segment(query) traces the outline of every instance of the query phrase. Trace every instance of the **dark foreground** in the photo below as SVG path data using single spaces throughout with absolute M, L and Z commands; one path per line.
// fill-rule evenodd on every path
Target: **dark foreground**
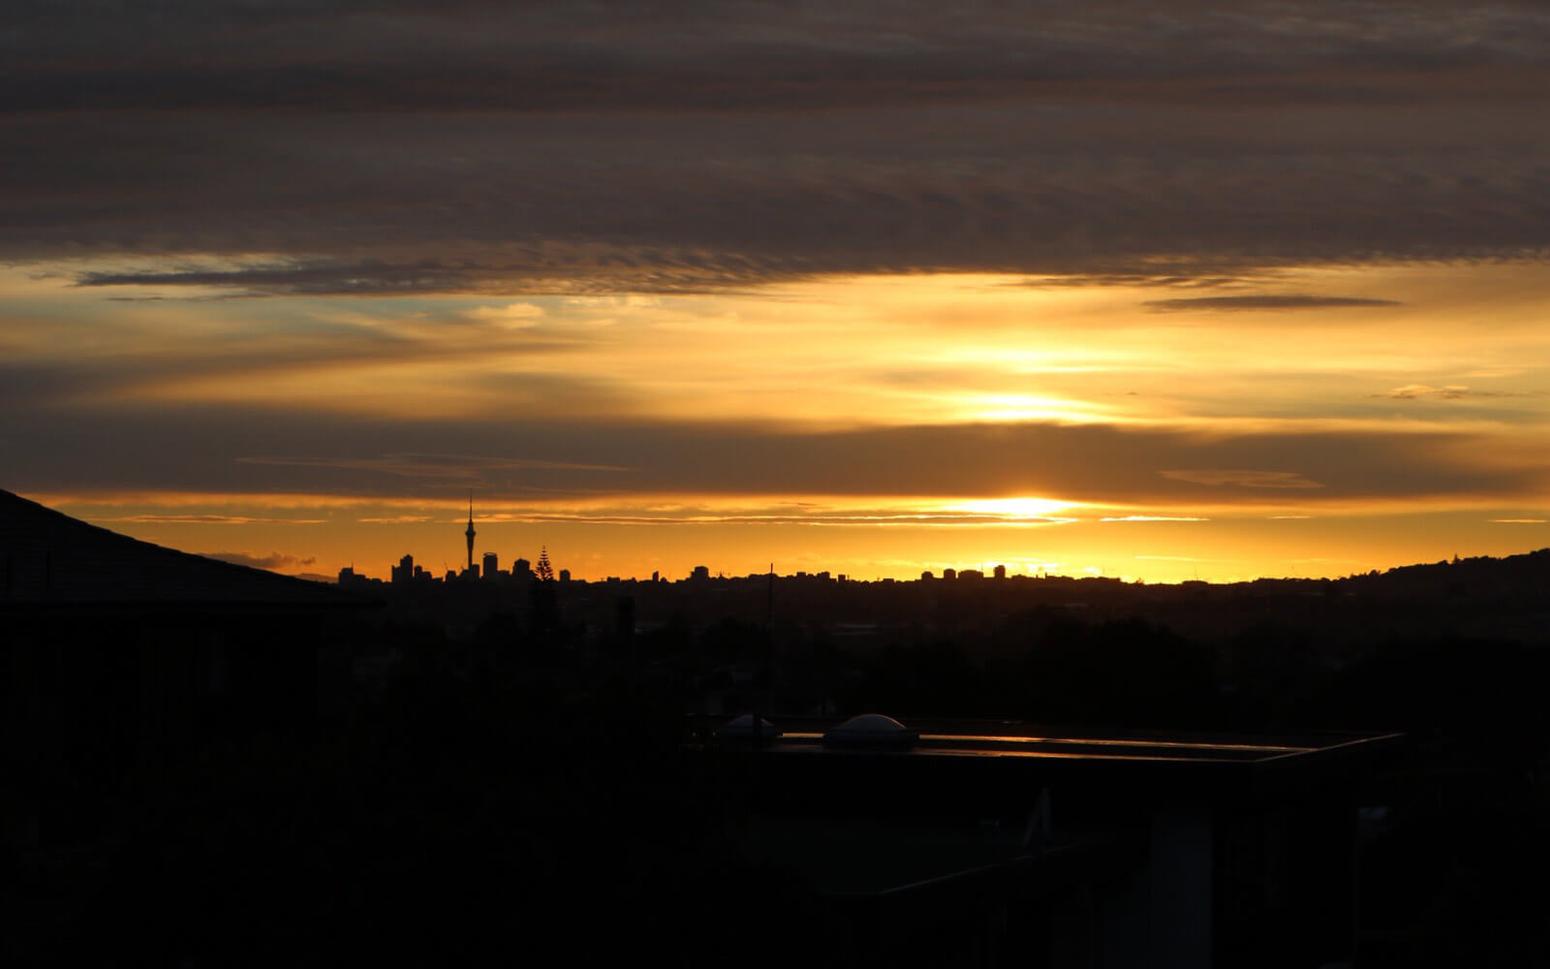
M 1329 731 L 1406 737 L 1349 773 L 1348 823 L 1289 844 L 1355 839 L 1354 902 L 1329 917 L 1348 921 L 1357 965 L 1538 965 L 1550 949 L 1547 676 L 1543 586 L 1511 592 L 1511 632 L 1414 627 L 1401 597 L 1382 609 L 1326 598 L 1295 608 L 1198 601 L 1186 623 L 1117 599 L 1098 608 L 994 598 L 928 603 L 932 621 L 850 627 L 807 613 L 797 590 L 742 614 L 688 596 L 660 623 L 622 590 L 534 587 L 470 617 L 465 602 L 444 616 L 426 602 L 145 603 L 87 608 L 78 603 L 10 601 L 3 611 L 7 774 L 1 883 L 5 965 L 506 964 L 553 958 L 579 963 L 620 956 L 679 965 L 910 963 L 910 952 L 934 965 L 1012 965 L 1009 954 L 974 939 L 1014 939 L 1022 963 L 1093 966 L 1091 955 L 1049 944 L 1094 908 L 1080 887 L 1025 911 L 1000 905 L 990 930 L 928 932 L 906 953 L 839 910 L 823 879 L 882 884 L 926 857 L 923 838 L 866 848 L 881 829 L 908 833 L 970 801 L 950 785 L 891 773 L 889 800 L 846 800 L 864 771 L 800 776 L 774 789 L 763 762 L 705 740 L 733 714 L 756 706 L 776 723 L 881 710 L 907 722 L 971 717 L 1038 724 L 1048 736 L 1289 736 Z M 1055 815 L 1035 832 L 1017 812 L 961 818 L 980 848 L 1005 843 L 1049 862 L 1090 830 L 1079 798 L 1057 799 Z M 1257 921 L 1265 948 L 1292 966 L 1305 926 Z M 1145 781 L 1158 799 L 1179 798 L 1184 775 L 1159 772 Z M 1426 595 L 1410 612 L 1446 615 L 1446 604 Z M 770 808 L 770 791 L 806 806 L 783 814 Z M 861 861 L 837 870 L 830 842 Z M 1240 617 L 1209 633 L 1211 613 Z

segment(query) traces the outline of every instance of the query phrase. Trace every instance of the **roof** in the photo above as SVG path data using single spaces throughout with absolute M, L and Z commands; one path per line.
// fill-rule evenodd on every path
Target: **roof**
M 0 603 L 9 606 L 127 604 L 328 604 L 346 601 L 336 591 L 324 585 L 190 554 L 144 542 L 81 521 L 0 489 Z
M 1207 787 L 1248 783 L 1255 786 L 1303 783 L 1311 773 L 1344 773 L 1400 740 L 1399 733 L 1308 733 L 1269 735 L 1235 735 L 1195 732 L 1048 726 L 1012 721 L 906 721 L 906 726 L 919 732 L 917 742 L 894 750 L 842 747 L 825 743 L 825 733 L 835 721 L 772 718 L 780 734 L 758 751 L 759 755 L 814 764 L 832 763 L 836 770 L 852 772 L 866 761 L 878 766 L 916 764 L 911 773 L 949 771 L 960 777 L 967 771 L 1034 776 L 1122 780 L 1144 784 L 1165 778 L 1170 786 L 1188 778 Z M 736 754 L 742 750 L 733 744 L 728 751 Z

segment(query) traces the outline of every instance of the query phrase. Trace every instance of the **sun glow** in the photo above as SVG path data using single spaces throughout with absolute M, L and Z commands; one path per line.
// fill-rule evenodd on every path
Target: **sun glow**
M 1149 581 L 1357 572 L 1468 551 L 1509 553 L 1539 541 L 1550 487 L 1542 446 L 1550 416 L 1544 365 L 1550 345 L 1540 314 L 1550 288 L 1533 265 L 1285 270 L 1272 288 L 1383 301 L 1379 307 L 1315 309 L 1194 302 L 1170 289 L 1120 282 L 1043 288 L 1009 276 L 818 277 L 746 290 L 604 299 L 427 294 L 371 299 L 284 295 L 263 299 L 112 299 L 69 280 L 102 264 L 59 266 L 46 278 L 0 269 L 0 342 L 26 402 L 0 436 L 24 460 L 0 486 L 56 499 L 63 511 L 173 547 L 293 563 L 287 569 L 327 575 L 345 564 L 380 573 L 407 550 L 435 562 L 462 554 L 461 522 L 472 489 L 490 546 L 504 555 L 559 549 L 576 577 L 685 572 L 698 563 L 738 572 L 769 567 L 909 577 L 927 569 L 1004 564 L 1015 573 L 1138 575 Z M 1461 311 L 1492 309 L 1492 340 L 1460 327 Z
M 1066 512 L 1078 506 L 1077 502 L 1035 497 L 1014 497 L 1012 498 L 986 499 L 957 502 L 943 506 L 946 510 L 1004 517 L 1010 520 L 1031 520 L 1055 523 L 1076 519 L 1060 517 Z

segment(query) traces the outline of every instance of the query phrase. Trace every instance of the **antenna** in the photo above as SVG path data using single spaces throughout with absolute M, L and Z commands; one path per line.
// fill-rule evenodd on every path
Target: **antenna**
M 767 579 L 767 610 L 762 669 L 764 681 L 762 712 L 767 713 L 773 712 L 774 703 L 773 636 L 773 609 L 775 572 L 771 562 Z M 755 707 L 753 712 L 755 723 L 755 742 L 761 741 L 758 724 L 761 714 L 758 694 L 756 690 L 755 695 Z

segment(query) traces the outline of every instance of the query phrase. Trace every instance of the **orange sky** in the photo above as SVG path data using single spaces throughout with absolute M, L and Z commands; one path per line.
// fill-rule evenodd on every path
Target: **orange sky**
M 49 416 L 216 413 L 225 444 L 215 464 L 153 454 L 131 483 L 102 478 L 27 492 L 70 513 L 161 544 L 259 561 L 285 572 L 330 574 L 346 564 L 379 577 L 405 551 L 437 570 L 462 558 L 461 515 L 470 490 L 478 506 L 480 549 L 534 558 L 541 544 L 579 577 L 686 573 L 696 563 L 732 573 L 826 569 L 869 577 L 1005 563 L 1013 572 L 1099 574 L 1156 581 L 1340 574 L 1461 554 L 1504 554 L 1550 544 L 1545 481 L 1550 331 L 1541 320 L 1550 286 L 1535 263 L 1289 269 L 1194 295 L 1139 285 L 1068 285 L 1030 277 L 962 274 L 827 278 L 728 294 L 595 297 L 109 301 L 48 275 L 11 273 L 4 277 L 11 359 L 88 375 L 49 401 Z M 333 421 L 340 425 L 291 454 L 253 428 Z M 520 436 L 528 425 L 554 426 L 539 445 Z M 1468 325 L 1488 314 L 1490 340 Z

